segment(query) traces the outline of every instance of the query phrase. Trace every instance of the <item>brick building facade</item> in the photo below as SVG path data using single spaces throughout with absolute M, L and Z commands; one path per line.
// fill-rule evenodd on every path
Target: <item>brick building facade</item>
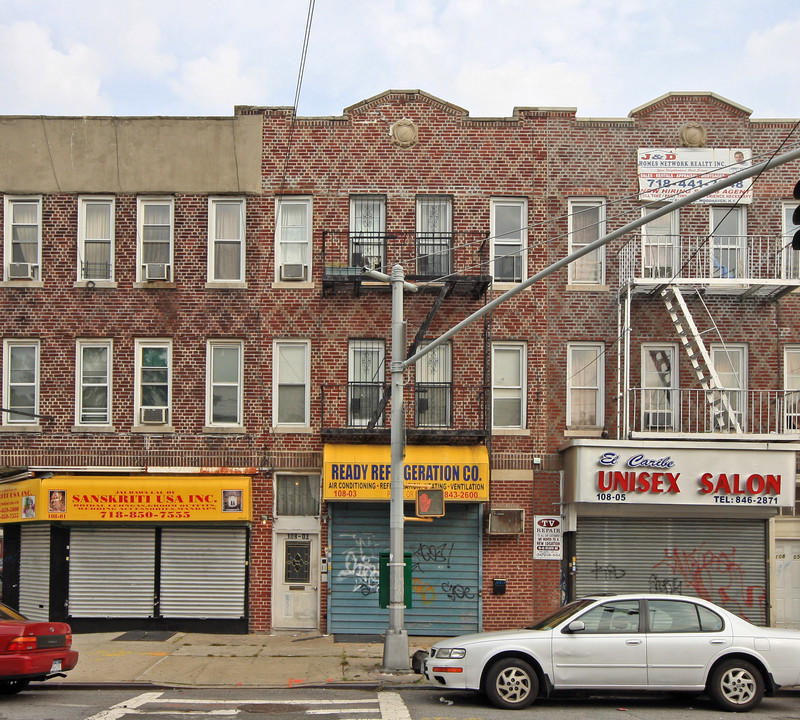
M 581 119 L 570 109 L 517 108 L 509 118 L 480 118 L 420 91 L 389 91 L 326 118 L 296 118 L 291 108 L 238 107 L 232 118 L 0 118 L 0 190 L 3 194 L 3 402 L 0 447 L 5 599 L 32 615 L 69 618 L 75 627 L 201 627 L 233 630 L 312 629 L 343 634 L 383 632 L 388 618 L 381 604 L 381 555 L 387 551 L 391 291 L 362 268 L 385 272 L 398 262 L 417 291 L 405 293 L 408 355 L 565 255 L 642 215 L 641 187 L 657 192 L 674 169 L 725 166 L 765 159 L 791 137 L 793 122 L 752 120 L 747 109 L 708 93 L 669 94 L 616 119 Z M 759 176 L 750 193 L 690 205 L 617 240 L 513 296 L 417 361 L 405 377 L 407 516 L 417 489 L 442 485 L 447 493 L 445 517 L 405 523 L 409 633 L 434 635 L 521 625 L 581 591 L 658 588 L 708 596 L 760 622 L 799 623 L 783 605 L 800 530 L 793 518 L 796 428 L 793 391 L 800 389 L 797 253 L 787 250 L 796 161 Z M 537 546 L 554 519 L 564 552 Z M 650 170 L 642 159 L 647 149 L 671 156 Z M 698 377 L 697 364 L 713 369 L 711 383 Z M 694 362 L 680 338 L 694 340 Z

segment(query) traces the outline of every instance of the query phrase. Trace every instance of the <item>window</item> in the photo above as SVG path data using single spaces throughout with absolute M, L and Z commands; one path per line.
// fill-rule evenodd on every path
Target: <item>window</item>
M 785 408 L 784 414 L 785 420 L 785 427 L 787 432 L 800 431 L 800 346 L 795 345 L 786 347 L 784 351 L 784 374 Z
M 170 199 L 146 198 L 139 198 L 137 218 L 138 256 L 138 269 L 137 280 L 142 281 L 172 281 L 173 253 L 174 202 Z
M 208 382 L 206 407 L 207 411 L 206 423 L 211 426 L 239 426 L 243 425 L 242 409 L 243 381 L 243 343 L 236 341 L 210 341 L 208 344 L 207 369 Z
M 416 403 L 416 427 L 449 427 L 452 423 L 452 368 L 451 345 L 446 342 L 431 350 L 416 362 L 416 383 L 415 387 Z
M 37 425 L 39 408 L 39 342 L 35 340 L 6 340 L 4 344 L 4 352 L 3 425 Z
M 747 244 L 747 238 L 745 233 L 746 219 L 744 208 L 733 206 L 711 207 L 710 219 L 711 223 L 711 278 L 741 278 L 747 274 L 745 265 Z
M 605 201 L 601 199 L 570 199 L 568 208 L 569 218 L 569 254 L 577 252 L 606 234 L 605 225 Z M 605 248 L 601 247 L 569 263 L 569 282 L 575 284 L 603 284 L 605 280 Z
M 80 281 L 114 281 L 114 239 L 115 225 L 114 220 L 115 202 L 113 198 L 91 197 L 79 198 L 78 239 L 78 259 L 79 265 L 78 276 Z
M 273 395 L 274 399 L 273 416 L 274 424 L 280 426 L 309 426 L 309 398 L 310 372 L 309 365 L 310 345 L 308 341 L 276 341 L 274 345 L 273 380 Z
M 111 425 L 111 376 L 112 342 L 108 340 L 77 340 L 77 412 L 76 425 Z
M 797 202 L 783 204 L 783 235 L 781 259 L 781 269 L 783 278 L 792 279 L 800 279 L 800 251 L 792 250 L 792 243 L 794 235 L 800 228 L 793 223 L 793 213 Z
M 244 268 L 245 256 L 245 200 L 237 198 L 209 198 L 209 282 L 244 282 L 245 278 Z
M 656 633 L 715 632 L 721 631 L 724 626 L 722 618 L 710 609 L 689 602 L 674 600 L 648 600 L 648 631 Z
M 567 370 L 567 426 L 577 428 L 598 428 L 602 426 L 604 414 L 602 384 L 604 375 L 603 350 L 602 344 L 586 343 L 568 345 Z
M 524 428 L 526 419 L 525 410 L 526 384 L 526 346 L 522 343 L 504 343 L 496 342 L 492 346 L 492 428 Z
M 673 430 L 676 422 L 675 412 L 678 383 L 677 378 L 678 369 L 677 356 L 677 347 L 673 345 L 655 345 L 647 344 L 642 346 L 642 397 L 641 401 L 642 429 L 646 431 Z
M 277 200 L 277 214 L 276 231 L 277 235 L 278 279 L 288 281 L 302 281 L 310 279 L 311 237 L 311 200 L 307 198 L 282 198 Z
M 168 340 L 136 340 L 136 379 L 135 396 L 136 424 L 147 425 L 165 425 L 170 422 L 171 394 L 172 343 Z
M 525 279 L 527 250 L 527 201 L 523 199 L 496 198 L 491 200 L 490 208 L 491 238 L 491 273 L 495 281 L 506 282 L 520 282 Z
M 349 343 L 348 356 L 348 427 L 366 426 L 373 422 L 375 426 L 384 426 L 385 346 L 383 340 L 351 339 Z
M 679 217 L 677 210 L 652 220 L 642 227 L 642 244 L 643 278 L 671 279 L 677 274 L 678 264 Z M 644 218 L 653 212 L 655 208 L 642 208 Z
M 453 270 L 452 255 L 452 199 L 448 196 L 421 196 L 416 199 L 416 235 L 417 273 L 422 276 L 438 278 L 451 274 Z
M 640 620 L 639 601 L 634 600 L 609 602 L 591 609 L 578 618 L 585 623 L 585 633 L 635 633 L 640 631 Z
M 275 511 L 276 516 L 318 516 L 320 512 L 320 476 L 314 475 L 276 474 Z
M 350 266 L 358 268 L 368 267 L 372 269 L 385 269 L 386 263 L 386 202 L 385 197 L 374 195 L 356 195 L 350 197 Z
M 5 222 L 5 280 L 41 280 L 41 218 L 42 200 L 38 197 L 17 198 L 6 196 L 4 212 Z
M 730 344 L 726 345 L 712 344 L 710 348 L 711 361 L 722 387 L 726 392 L 727 401 L 732 412 L 728 417 L 723 406 L 713 406 L 720 414 L 711 417 L 713 429 L 720 429 L 724 431 L 744 431 L 747 420 L 746 415 L 747 371 L 747 347 L 743 345 Z

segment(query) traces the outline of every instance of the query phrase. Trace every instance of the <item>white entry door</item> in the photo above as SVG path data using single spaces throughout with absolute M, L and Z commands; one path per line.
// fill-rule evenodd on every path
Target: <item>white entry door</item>
M 774 603 L 775 613 L 773 621 L 777 627 L 800 629 L 800 540 L 784 540 L 776 539 L 775 546 L 774 570 L 775 574 L 775 594 Z
M 320 547 L 318 533 L 288 532 L 276 534 L 275 593 L 274 625 L 276 629 L 316 629 L 318 625 L 319 593 L 319 565 Z

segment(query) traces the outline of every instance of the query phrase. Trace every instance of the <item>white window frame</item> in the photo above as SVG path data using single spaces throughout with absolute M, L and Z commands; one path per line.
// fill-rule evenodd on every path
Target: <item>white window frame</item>
M 670 280 L 677 276 L 679 271 L 678 254 L 680 245 L 679 238 L 680 219 L 678 209 L 644 224 L 641 229 L 641 245 L 642 275 L 643 279 L 663 279 Z M 645 218 L 660 208 L 650 207 L 642 207 L 642 217 Z M 667 235 L 662 231 L 667 228 Z
M 641 349 L 641 389 L 642 393 L 640 407 L 642 431 L 655 431 L 674 430 L 679 419 L 679 400 L 680 396 L 678 375 L 679 369 L 679 350 L 677 344 L 667 343 L 643 343 Z M 669 354 L 670 365 L 668 385 L 648 384 L 648 358 L 652 352 L 665 352 Z M 654 408 L 651 396 L 656 395 L 660 396 L 663 392 L 664 402 L 657 402 Z
M 525 281 L 527 277 L 528 233 L 528 203 L 526 198 L 500 197 L 490 198 L 490 272 L 496 283 L 517 283 Z M 497 210 L 501 207 L 514 207 L 518 209 L 520 217 L 519 237 L 512 242 L 504 241 L 497 226 Z M 520 279 L 499 278 L 496 269 L 496 259 L 512 253 L 498 253 L 498 250 L 505 246 L 509 248 L 519 246 L 519 254 L 521 269 L 521 275 Z M 509 233 L 505 233 L 504 237 L 508 237 Z
M 109 339 L 77 339 L 76 344 L 76 381 L 75 426 L 110 426 L 112 422 L 113 374 L 113 341 Z M 106 387 L 106 415 L 105 420 L 99 421 L 84 420 L 83 393 L 84 387 L 102 386 Z M 106 378 L 105 383 L 86 383 L 84 376 L 84 349 L 101 348 L 106 349 Z
M 77 277 L 79 283 L 93 282 L 98 283 L 115 283 L 115 208 L 116 198 L 107 196 L 80 196 L 78 200 L 78 240 Z M 109 216 L 108 258 L 109 268 L 108 277 L 100 277 L 101 273 L 84 272 L 84 262 L 87 255 L 87 241 L 86 234 L 87 230 L 86 213 L 89 205 L 104 205 L 108 207 Z
M 241 197 L 224 196 L 220 197 L 208 197 L 208 284 L 244 286 L 246 279 L 246 199 Z M 234 205 L 239 207 L 239 238 L 217 238 L 216 231 L 217 209 L 223 205 Z M 216 254 L 217 246 L 222 244 L 238 246 L 238 276 L 230 278 L 219 277 Z
M 570 255 L 606 234 L 606 199 L 598 197 L 577 197 L 568 199 L 568 251 Z M 568 264 L 568 283 L 578 285 L 605 285 L 606 265 L 605 246 L 601 246 L 592 252 Z M 586 228 L 588 237 L 577 240 L 577 233 L 581 231 L 580 213 L 590 209 L 599 209 L 597 225 L 591 225 L 591 232 Z M 592 274 L 594 278 L 587 279 L 579 276 L 578 269 L 590 266 L 596 268 Z
M 386 271 L 386 196 L 375 194 L 356 194 L 349 197 L 349 233 L 348 264 L 359 268 L 367 266 L 380 271 Z M 367 208 L 373 212 L 368 215 L 363 211 Z
M 746 207 L 742 205 L 735 206 L 729 205 L 710 205 L 709 210 L 709 248 L 710 278 L 739 279 L 748 277 L 749 271 L 747 260 L 747 214 Z M 732 216 L 736 224 L 736 235 L 729 235 L 722 232 L 719 226 L 721 222 L 727 220 Z
M 428 195 L 418 195 L 415 200 L 417 272 L 421 275 L 439 277 L 450 275 L 453 271 L 454 236 L 453 229 L 453 199 L 451 195 L 432 194 Z
M 373 416 L 364 414 L 364 409 L 360 407 L 358 412 L 353 411 L 353 400 L 362 398 L 362 391 L 366 391 L 367 398 L 373 392 L 376 400 L 375 411 L 383 398 L 386 381 L 386 367 L 385 344 L 384 339 L 362 338 L 350 338 L 348 342 L 348 370 L 347 407 L 348 427 L 366 427 Z M 376 365 L 379 374 L 370 379 L 365 379 L 362 374 L 364 367 L 364 356 L 369 358 L 366 363 L 371 368 Z M 376 422 L 376 426 L 383 427 L 386 414 L 382 412 Z M 372 362 L 376 357 L 378 362 Z
M 744 343 L 710 343 L 709 352 L 715 371 L 720 378 L 723 389 L 727 391 L 728 401 L 735 413 L 741 429 L 745 433 L 748 421 L 747 411 L 748 407 L 748 383 L 749 369 L 748 346 Z M 725 382 L 725 376 L 720 374 L 718 355 L 726 358 L 737 357 L 740 366 L 738 375 L 734 374 L 735 383 Z
M 39 426 L 40 388 L 40 370 L 41 354 L 40 341 L 32 339 L 6 339 L 4 343 L 3 366 L 3 402 L 2 425 L 12 427 Z M 33 382 L 21 383 L 14 380 L 11 375 L 12 355 L 16 348 L 33 348 L 35 365 Z M 15 386 L 32 386 L 34 393 L 34 403 L 32 411 L 36 416 L 32 417 L 24 416 L 20 418 L 12 418 L 13 413 L 7 411 L 12 409 L 11 393 Z
M 792 433 L 800 432 L 800 344 L 794 344 L 784 346 L 784 431 Z M 789 356 L 795 356 L 795 362 L 790 363 Z
M 208 340 L 207 347 L 206 423 L 208 427 L 229 427 L 243 428 L 243 402 L 244 342 L 233 340 Z M 218 387 L 234 387 L 236 391 L 236 418 L 233 422 L 227 421 L 218 421 L 214 419 L 214 390 Z M 236 381 L 224 380 L 226 381 L 215 380 L 215 352 L 219 349 L 235 349 L 237 353 Z
M 276 198 L 275 205 L 275 282 L 310 282 L 312 277 L 312 211 L 313 207 L 311 198 L 306 196 L 287 196 Z M 283 209 L 290 206 L 304 207 L 306 224 L 291 226 L 301 236 L 299 240 L 284 238 L 284 229 L 283 224 L 284 214 Z M 293 266 L 301 265 L 303 269 L 302 278 L 294 278 L 284 271 L 284 266 Z M 294 262 L 286 262 L 286 252 L 291 247 L 298 251 L 298 258 L 289 258 Z
M 592 429 L 601 429 L 604 425 L 605 420 L 604 409 L 605 372 L 604 363 L 605 351 L 603 343 L 587 342 L 576 342 L 567 344 L 567 370 L 566 385 L 567 389 L 566 420 L 567 428 Z M 590 390 L 595 392 L 595 424 L 583 424 L 573 421 L 573 393 L 582 390 Z M 595 368 L 594 372 L 595 384 L 578 384 L 578 376 L 584 368 L 577 367 L 573 354 L 578 350 L 593 351 L 594 357 L 590 364 Z
M 310 363 L 311 345 L 310 340 L 282 339 L 273 341 L 273 426 L 277 428 L 285 428 L 291 430 L 310 427 Z M 303 408 L 303 416 L 302 420 L 295 422 L 280 421 L 280 389 L 284 386 L 299 386 L 304 389 Z M 280 352 L 283 347 L 303 348 L 302 382 L 287 382 L 287 378 L 281 378 L 281 367 Z
M 175 205 L 174 198 L 154 197 L 137 197 L 137 263 L 136 278 L 137 282 L 147 282 L 145 249 L 148 243 L 145 239 L 145 231 L 148 226 L 145 223 L 146 208 L 150 206 L 167 206 L 169 211 L 169 237 L 168 241 L 169 247 L 167 262 L 167 276 L 165 282 L 172 282 L 174 277 L 173 273 L 174 263 L 174 209 Z
M 135 339 L 135 371 L 134 394 L 134 426 L 140 429 L 159 428 L 172 426 L 173 358 L 173 344 L 171 339 L 165 338 Z M 163 348 L 167 350 L 167 365 L 166 369 L 167 377 L 167 405 L 144 405 L 142 401 L 142 391 L 144 384 L 141 377 L 144 369 L 142 359 L 143 351 L 149 348 Z M 166 407 L 166 414 L 164 423 L 148 423 L 142 422 L 142 408 L 161 408 Z
M 9 281 L 15 281 L 9 277 L 9 266 L 13 263 L 26 263 L 32 266 L 32 279 L 36 281 L 41 280 L 42 228 L 42 196 L 13 196 L 5 195 L 4 200 L 4 256 L 5 260 L 4 267 L 4 280 Z M 37 218 L 36 219 L 36 257 L 27 259 L 16 258 L 14 251 L 14 230 L 17 225 L 29 225 L 25 223 L 14 223 L 14 209 L 16 205 L 35 205 Z
M 792 249 L 793 238 L 796 231 L 800 230 L 800 226 L 794 225 L 792 218 L 794 210 L 797 206 L 797 201 L 784 202 L 782 206 L 782 237 L 783 235 L 781 258 L 781 277 L 787 279 L 800 279 L 800 251 Z
M 452 343 L 446 342 L 438 345 L 415 362 L 415 425 L 419 428 L 450 428 L 453 424 L 454 387 L 453 382 L 453 360 Z M 422 391 L 426 386 L 430 395 L 426 398 L 422 398 Z M 429 345 L 429 340 L 420 344 L 420 350 Z M 427 400 L 425 409 L 421 410 L 423 399 Z M 423 417 L 429 417 L 428 422 L 422 422 Z M 433 422 L 438 418 L 441 422 Z
M 492 391 L 492 430 L 497 431 L 523 429 L 527 428 L 527 344 L 523 342 L 495 341 L 492 345 L 491 387 Z M 518 360 L 519 384 L 514 384 L 496 375 L 498 365 L 496 358 L 498 352 L 517 354 Z M 520 422 L 516 424 L 504 425 L 497 424 L 497 414 L 495 410 L 495 403 L 499 400 L 517 400 L 519 407 L 519 414 Z

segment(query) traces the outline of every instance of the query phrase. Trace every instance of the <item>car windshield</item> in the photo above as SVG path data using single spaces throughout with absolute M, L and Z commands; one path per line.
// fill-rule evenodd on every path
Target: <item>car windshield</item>
M 0 620 L 26 620 L 27 618 L 11 608 L 5 605 L 0 604 Z
M 527 627 L 528 630 L 549 630 L 555 627 L 571 616 L 579 612 L 596 601 L 592 599 L 580 599 L 572 602 L 560 608 L 550 615 Z

